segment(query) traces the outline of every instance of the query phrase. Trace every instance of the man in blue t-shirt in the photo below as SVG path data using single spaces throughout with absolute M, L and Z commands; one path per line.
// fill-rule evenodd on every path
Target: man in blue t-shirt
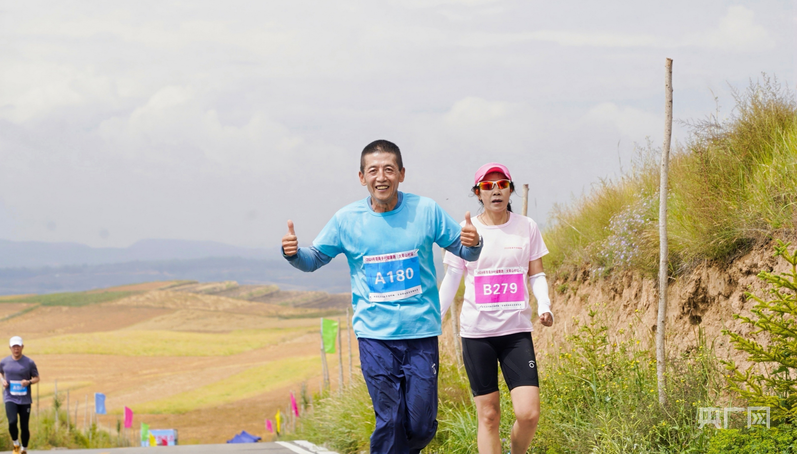
M 404 181 L 405 172 L 399 147 L 389 141 L 378 140 L 366 146 L 361 155 L 359 178 L 362 185 L 367 187 L 371 197 L 350 204 L 337 212 L 309 247 L 299 248 L 292 221 L 288 221 L 288 233 L 282 239 L 283 255 L 295 267 L 303 271 L 313 271 L 341 253 L 347 257 L 351 275 L 353 314 L 352 324 L 359 341 L 361 367 L 376 413 L 376 426 L 371 438 L 371 454 L 419 453 L 434 437 L 437 426 L 437 374 L 439 359 L 437 336 L 442 335 L 440 307 L 434 263 L 433 242 L 467 261 L 477 260 L 481 250 L 481 239 L 466 212 L 466 224 L 463 228 L 431 199 L 398 191 L 399 184 Z

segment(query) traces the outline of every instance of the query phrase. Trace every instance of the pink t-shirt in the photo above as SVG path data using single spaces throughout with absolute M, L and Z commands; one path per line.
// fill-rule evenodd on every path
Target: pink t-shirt
M 472 222 L 483 239 L 484 245 L 479 259 L 474 262 L 468 262 L 448 252 L 445 253 L 444 263 L 454 268 L 465 270 L 465 287 L 464 300 L 460 321 L 460 335 L 466 338 L 483 338 L 532 331 L 532 313 L 529 303 L 527 280 L 529 262 L 542 257 L 548 252 L 536 223 L 531 218 L 511 213 L 508 222 L 498 226 L 488 226 L 481 223 L 478 218 L 473 218 Z

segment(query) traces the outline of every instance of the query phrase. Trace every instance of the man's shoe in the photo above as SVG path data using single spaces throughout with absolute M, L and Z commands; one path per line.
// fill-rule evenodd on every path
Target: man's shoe
M 14 446 L 13 447 L 13 454 L 20 454 L 21 452 L 21 447 L 17 445 L 16 445 Z

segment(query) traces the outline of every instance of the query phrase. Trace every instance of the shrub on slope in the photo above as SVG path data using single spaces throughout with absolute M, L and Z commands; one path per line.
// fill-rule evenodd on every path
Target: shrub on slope
M 695 262 L 703 260 L 727 260 L 758 240 L 780 230 L 794 230 L 797 225 L 797 105 L 792 94 L 765 76 L 763 83 L 751 85 L 745 92 L 735 92 L 736 108 L 730 120 L 721 123 L 715 118 L 692 124 L 693 133 L 687 146 L 674 152 L 670 163 L 669 236 L 670 262 L 676 273 L 689 269 Z M 550 270 L 564 272 L 588 263 L 596 271 L 608 272 L 613 269 L 633 269 L 648 273 L 655 273 L 658 254 L 658 202 L 659 170 L 658 153 L 650 149 L 633 171 L 618 181 L 605 181 L 571 206 L 555 208 L 545 239 L 550 251 L 546 265 Z

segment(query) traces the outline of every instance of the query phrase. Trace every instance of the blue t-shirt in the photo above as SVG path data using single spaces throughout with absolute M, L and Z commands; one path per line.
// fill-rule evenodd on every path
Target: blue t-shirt
M 19 360 L 14 360 L 13 356 L 8 356 L 0 360 L 0 371 L 4 376 L 5 380 L 9 382 L 9 386 L 4 389 L 4 402 L 12 402 L 21 405 L 32 404 L 31 390 L 31 386 L 22 387 L 21 380 L 28 380 L 39 375 L 37 367 L 33 360 L 23 355 Z
M 347 257 L 351 273 L 352 301 L 354 308 L 353 327 L 358 337 L 378 339 L 411 339 L 438 336 L 442 333 L 439 299 L 434 261 L 433 242 L 444 248 L 455 242 L 460 236 L 461 226 L 431 199 L 407 193 L 399 193 L 399 204 L 393 211 L 382 213 L 373 212 L 369 198 L 352 203 L 337 212 L 313 242 L 313 246 L 330 258 L 342 253 Z

